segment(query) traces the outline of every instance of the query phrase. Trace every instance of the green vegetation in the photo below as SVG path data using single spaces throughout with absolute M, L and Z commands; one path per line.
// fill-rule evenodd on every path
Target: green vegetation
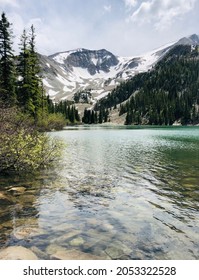
M 61 149 L 63 146 L 61 142 L 57 140 L 49 138 L 46 134 L 37 132 L 39 131 L 34 125 L 31 118 L 27 118 L 27 116 L 21 112 L 16 108 L 1 108 L 0 123 L 0 172 L 9 172 L 11 171 L 16 172 L 21 172 L 25 171 L 31 172 L 45 168 L 58 161 L 60 157 L 61 153 Z
M 57 115 L 59 115 L 61 114 L 64 118 L 66 124 L 79 124 L 80 122 L 80 117 L 77 109 L 73 103 L 72 101 L 60 101 L 59 103 L 55 104 L 48 98 L 48 103 L 49 113 Z
M 54 112 L 50 114 L 50 103 L 44 92 L 40 72 L 39 62 L 35 48 L 35 31 L 32 25 L 28 36 L 24 29 L 21 39 L 19 56 L 15 57 L 12 47 L 12 38 L 13 38 L 11 26 L 6 17 L 5 13 L 2 13 L 0 21 L 0 172 L 11 172 L 32 171 L 47 167 L 54 161 L 59 158 L 61 146 L 60 141 L 54 141 L 45 134 L 38 131 L 43 130 L 62 129 L 66 122 L 64 115 Z
M 106 111 L 104 108 L 100 108 L 99 112 L 93 110 L 87 109 L 84 110 L 84 116 L 83 114 L 82 122 L 86 124 L 101 124 L 101 123 L 110 121 L 109 117 L 109 113 L 108 108 Z
M 128 81 L 124 82 L 112 91 L 109 95 L 97 104 L 98 108 L 107 108 L 116 107 L 117 104 L 121 104 L 119 114 L 121 115 L 126 113 L 126 120 L 125 124 L 139 124 L 162 125 L 171 125 L 176 121 L 178 121 L 185 125 L 199 123 L 199 58 L 198 47 L 188 46 L 176 46 L 169 52 L 165 58 L 158 63 L 154 69 L 146 73 L 140 73 Z

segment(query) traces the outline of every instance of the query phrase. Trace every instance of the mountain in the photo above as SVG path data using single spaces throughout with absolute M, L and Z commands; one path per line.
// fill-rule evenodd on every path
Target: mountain
M 198 92 L 199 86 L 199 45 L 190 45 L 186 44 L 182 45 L 176 45 L 170 49 L 164 57 L 156 64 L 152 70 L 144 73 L 140 73 L 137 75 L 116 87 L 106 98 L 102 98 L 95 106 L 95 110 L 99 111 L 102 116 L 103 114 L 103 122 L 109 118 L 111 122 L 119 121 L 126 124 L 139 124 L 162 125 L 182 124 L 185 125 L 190 124 L 192 125 L 199 124 L 199 96 Z
M 42 72 L 43 81 L 45 89 L 50 98 L 56 101 L 67 99 L 68 100 L 74 100 L 74 95 L 80 102 L 86 95 L 86 100 L 94 103 L 105 96 L 123 81 L 127 80 L 139 73 L 148 71 L 167 54 L 167 52 L 177 45 L 194 45 L 199 44 L 199 35 L 194 34 L 189 37 L 182 38 L 179 41 L 170 43 L 164 46 L 140 56 L 132 57 L 119 57 L 104 49 L 98 50 L 79 49 L 56 53 L 49 56 L 39 55 Z

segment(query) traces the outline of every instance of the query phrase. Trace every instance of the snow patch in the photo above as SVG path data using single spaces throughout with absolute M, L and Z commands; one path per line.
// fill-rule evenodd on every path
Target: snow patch
M 96 66 L 98 62 L 98 59 L 94 58 L 91 58 L 92 63 Z
M 67 86 L 70 82 L 64 78 L 59 74 L 58 73 L 56 79 L 62 83 L 62 84 Z
M 64 62 L 67 58 L 73 51 L 68 51 L 66 52 L 60 53 L 53 57 L 54 60 L 60 64 L 64 64 Z
M 100 94 L 96 97 L 95 96 L 95 100 L 99 100 L 104 97 L 107 96 L 110 91 L 106 91 L 108 92 L 104 92 Z
M 46 79 L 42 79 L 44 85 L 49 88 L 53 88 L 48 82 Z
M 51 89 L 48 90 L 48 95 L 52 97 L 53 96 L 54 96 L 59 93 L 59 91 L 55 91 Z

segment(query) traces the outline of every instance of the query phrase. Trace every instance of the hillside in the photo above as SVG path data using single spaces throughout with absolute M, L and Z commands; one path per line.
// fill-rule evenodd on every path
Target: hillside
M 120 57 L 105 49 L 97 50 L 90 50 L 82 48 L 63 52 L 59 52 L 49 56 L 39 55 L 41 68 L 41 73 L 45 90 L 52 100 L 56 102 L 62 100 L 66 100 L 78 102 L 87 102 L 95 103 L 102 98 L 108 95 L 116 86 L 140 73 L 146 72 L 156 65 L 157 62 L 164 58 L 168 51 L 172 49 L 176 45 L 182 44 L 185 45 L 190 45 L 199 44 L 199 36 L 194 34 L 188 37 L 181 38 L 179 41 L 170 43 L 139 56 L 125 57 Z
M 172 48 L 162 60 L 158 62 L 156 66 L 148 72 L 139 74 L 115 88 L 106 98 L 101 99 L 95 107 L 97 110 L 118 107 L 120 111 L 117 113 L 121 116 L 125 114 L 125 124 L 140 124 L 171 125 L 176 122 L 182 124 L 194 124 L 199 123 L 199 47 L 196 45 L 177 45 L 173 48 Z M 114 122 L 114 118 L 109 120 Z M 114 114 L 111 112 L 110 116 Z
M 118 85 L 123 81 L 127 80 L 139 73 L 145 72 L 152 68 L 158 61 L 162 59 L 167 52 L 175 45 L 171 43 L 137 57 L 119 57 L 104 49 L 100 50 L 95 50 L 79 49 L 57 53 L 49 56 L 39 55 L 44 87 L 51 99 L 57 102 L 61 100 L 74 100 L 74 95 L 78 95 L 80 100 L 86 96 L 90 102 L 94 103 L 108 94 Z

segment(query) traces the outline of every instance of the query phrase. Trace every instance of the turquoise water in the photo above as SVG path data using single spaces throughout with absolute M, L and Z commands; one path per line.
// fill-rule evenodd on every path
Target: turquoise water
M 66 144 L 61 163 L 57 168 L 37 177 L 23 179 L 1 178 L 2 188 L 9 193 L 10 185 L 25 186 L 25 191 L 20 194 L 12 194 L 15 200 L 15 205 L 1 205 L 0 218 L 0 225 L 1 247 L 6 247 L 12 245 L 20 245 L 30 248 L 35 247 L 45 253 L 44 258 L 53 258 L 53 254 L 60 250 L 81 252 L 107 259 L 199 259 L 199 127 L 186 127 L 150 129 L 130 129 L 131 127 L 121 129 L 115 128 L 91 127 L 85 129 L 80 128 L 51 133 L 52 137 L 60 137 Z

